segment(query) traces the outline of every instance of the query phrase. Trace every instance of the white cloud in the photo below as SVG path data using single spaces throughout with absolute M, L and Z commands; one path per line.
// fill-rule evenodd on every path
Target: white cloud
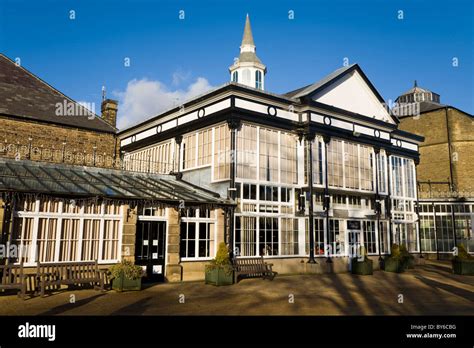
M 125 91 L 121 92 L 113 92 L 119 98 L 119 105 L 117 125 L 118 129 L 123 129 L 137 123 L 157 115 L 161 112 L 174 106 L 177 106 L 189 99 L 206 92 L 213 88 L 205 78 L 199 77 L 185 89 L 180 89 L 170 90 L 166 85 L 159 81 L 155 81 L 144 78 L 139 80 L 135 79 L 129 81 Z

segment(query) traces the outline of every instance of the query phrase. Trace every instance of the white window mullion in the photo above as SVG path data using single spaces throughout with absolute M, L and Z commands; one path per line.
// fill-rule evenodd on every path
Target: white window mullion
M 55 262 L 59 261 L 60 247 L 60 240 L 62 228 L 63 219 L 62 216 L 63 211 L 64 203 L 65 202 L 61 201 L 59 203 L 59 214 L 56 229 L 56 234 L 55 253 L 54 260 Z
M 99 234 L 99 247 L 97 261 L 99 262 L 102 258 L 103 260 L 103 245 L 105 229 L 105 216 L 104 218 L 105 212 L 105 203 L 102 203 L 100 209 L 100 213 Z
M 37 247 L 39 221 L 39 217 L 38 217 L 40 209 L 40 199 L 37 199 L 35 205 L 35 215 L 33 219 L 33 227 L 32 238 L 30 254 L 29 262 L 32 263 L 36 264 L 39 258 Z
M 81 261 L 82 257 L 83 240 L 84 232 L 84 219 L 85 221 L 84 214 L 84 204 L 82 204 L 80 208 L 80 218 L 79 227 L 78 246 L 78 255 L 77 253 L 76 261 Z

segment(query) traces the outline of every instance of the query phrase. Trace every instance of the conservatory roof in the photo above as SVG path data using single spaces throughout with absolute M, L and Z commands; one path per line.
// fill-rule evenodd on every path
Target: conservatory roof
M 151 200 L 171 204 L 183 201 L 187 204 L 200 204 L 231 205 L 231 201 L 221 198 L 218 194 L 196 186 L 182 180 L 178 179 L 174 175 L 142 173 L 112 169 L 39 162 L 24 160 L 17 161 L 10 159 L 0 158 L 0 191 L 7 192 L 13 192 L 34 193 L 63 196 L 90 197 L 100 197 L 116 199 L 130 199 Z

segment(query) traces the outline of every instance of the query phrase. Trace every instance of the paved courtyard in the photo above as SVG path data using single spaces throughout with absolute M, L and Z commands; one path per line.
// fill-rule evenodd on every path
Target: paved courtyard
M 114 291 L 101 292 L 87 289 L 55 292 L 46 298 L 34 297 L 24 301 L 13 295 L 0 295 L 0 315 L 474 315 L 474 277 L 454 275 L 450 273 L 450 264 L 441 262 L 430 262 L 401 274 L 376 271 L 373 276 L 357 276 L 349 274 L 307 275 L 277 276 L 273 281 L 257 279 L 246 279 L 233 286 L 216 287 L 199 282 L 157 284 L 146 287 L 143 291 L 118 293 Z M 75 298 L 75 303 L 70 303 L 73 294 Z M 400 303 L 401 295 L 404 303 Z

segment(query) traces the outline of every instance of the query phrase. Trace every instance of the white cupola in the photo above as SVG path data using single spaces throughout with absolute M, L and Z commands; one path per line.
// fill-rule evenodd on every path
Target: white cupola
M 245 85 L 254 88 L 264 90 L 265 82 L 266 66 L 262 64 L 262 63 L 256 54 L 256 47 L 254 43 L 250 22 L 249 15 L 247 14 L 242 43 L 240 47 L 240 53 L 239 57 L 229 69 L 231 76 L 231 81 Z

